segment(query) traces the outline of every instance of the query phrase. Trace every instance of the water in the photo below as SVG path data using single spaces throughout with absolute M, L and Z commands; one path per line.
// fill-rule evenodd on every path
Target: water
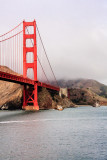
M 107 107 L 101 107 L 97 108 L 89 107 L 81 107 L 77 108 L 66 109 L 62 111 L 52 110 L 48 110 L 36 112 L 14 111 L 0 111 L 0 160 L 107 160 Z

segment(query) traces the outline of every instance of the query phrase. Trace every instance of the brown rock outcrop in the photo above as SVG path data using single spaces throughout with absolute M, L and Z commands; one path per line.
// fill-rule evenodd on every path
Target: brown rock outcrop
M 5 109 L 5 107 L 8 109 L 16 109 L 21 108 L 22 104 L 22 86 L 18 84 L 12 83 L 10 82 L 0 81 L 0 107 L 1 109 Z
M 59 95 L 55 95 L 54 97 L 54 101 L 55 101 L 57 105 L 61 105 L 63 108 L 73 107 L 71 108 L 76 107 L 77 107 L 73 102 L 66 97 L 65 96 L 61 98 Z
M 23 87 L 19 84 L 14 83 L 10 82 L 8 82 L 0 80 L 0 109 L 16 109 L 21 108 L 22 104 L 22 97 Z M 0 66 L 0 71 L 6 72 L 11 74 L 20 75 L 16 73 L 7 67 L 3 66 Z
M 42 109 L 48 109 L 52 108 L 52 97 L 46 88 L 42 88 L 42 89 L 38 94 L 38 104 L 41 110 Z
M 51 95 L 51 93 L 45 88 L 41 88 L 43 89 L 39 92 L 38 97 L 38 102 L 40 109 L 57 109 L 57 105 L 61 105 L 63 108 L 72 107 L 76 107 L 76 105 L 71 101 L 67 98 L 65 96 L 62 98 L 57 94 Z

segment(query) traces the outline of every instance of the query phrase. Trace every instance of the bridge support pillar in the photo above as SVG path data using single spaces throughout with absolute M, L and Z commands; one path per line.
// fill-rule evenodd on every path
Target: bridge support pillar
M 30 86 L 24 85 L 23 92 L 23 107 L 21 107 L 25 110 L 30 110 L 34 111 L 35 110 L 39 110 L 39 108 L 37 98 L 37 91 L 38 85 L 37 87 L 37 82 L 35 82 L 34 86 Z

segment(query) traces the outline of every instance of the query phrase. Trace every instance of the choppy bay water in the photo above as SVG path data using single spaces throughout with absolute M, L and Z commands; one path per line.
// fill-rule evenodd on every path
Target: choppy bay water
M 80 107 L 78 108 L 72 108 L 66 109 L 62 111 L 52 110 L 48 110 L 36 112 L 14 111 L 0 111 L 0 160 L 107 160 L 107 107 L 101 107 L 97 108 L 89 107 Z

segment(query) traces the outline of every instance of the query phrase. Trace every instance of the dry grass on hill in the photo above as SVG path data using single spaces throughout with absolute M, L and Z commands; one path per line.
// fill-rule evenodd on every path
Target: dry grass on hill
M 99 102 L 100 105 L 107 105 L 107 99 L 100 96 L 93 92 L 89 89 L 70 89 L 70 98 L 73 102 L 77 104 L 92 105 L 96 102 Z

